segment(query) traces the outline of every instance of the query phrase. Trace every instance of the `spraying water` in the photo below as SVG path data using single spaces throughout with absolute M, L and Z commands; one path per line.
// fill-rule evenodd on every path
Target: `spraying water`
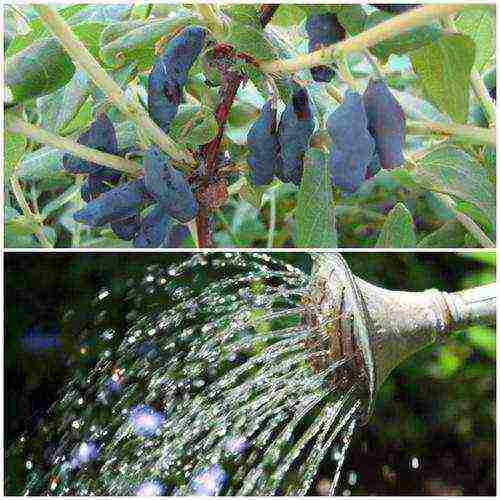
M 119 302 L 114 288 L 100 290 L 93 301 L 91 318 L 74 310 L 66 311 L 66 326 L 79 341 L 74 376 L 33 436 L 22 435 L 8 453 L 8 491 L 14 494 L 43 495 L 307 495 L 316 479 L 319 467 L 329 453 L 337 463 L 331 473 L 330 494 L 335 494 L 344 460 L 355 431 L 370 415 L 377 382 L 377 372 L 372 354 L 379 340 L 358 288 L 339 254 L 316 257 L 311 276 L 266 254 L 224 254 L 197 254 L 177 265 L 148 267 L 142 279 L 119 283 Z

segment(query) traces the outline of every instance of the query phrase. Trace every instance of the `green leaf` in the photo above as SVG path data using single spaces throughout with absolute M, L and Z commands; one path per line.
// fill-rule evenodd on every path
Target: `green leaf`
M 9 232 L 14 235 L 19 236 L 23 236 L 35 234 L 39 226 L 37 224 L 32 218 L 20 215 L 14 218 L 11 218 L 5 222 L 5 226 L 6 232 Z
M 6 204 L 4 208 L 4 222 L 17 218 L 20 214 L 20 212 L 11 206 L 7 204 Z
M 5 61 L 5 82 L 8 87 L 12 97 L 11 102 L 16 103 L 51 93 L 63 86 L 72 78 L 75 71 L 75 67 L 69 56 L 58 41 L 54 38 L 44 38 L 34 43 Z M 74 33 L 85 45 L 94 56 L 98 56 L 98 41 L 104 25 L 97 23 L 82 23 L 74 28 Z
M 211 109 L 205 106 L 189 105 L 181 105 L 170 127 L 169 135 L 178 143 L 192 146 L 196 146 L 208 143 L 216 137 L 219 130 L 219 126 Z
M 35 182 L 43 179 L 47 179 L 66 175 L 61 167 L 63 152 L 49 146 L 45 146 L 35 151 L 29 153 L 25 155 L 19 165 L 17 172 L 18 178 L 23 181 Z
M 304 162 L 304 172 L 297 199 L 297 206 L 295 216 L 297 227 L 296 246 L 308 248 L 335 248 L 337 244 L 337 235 L 331 182 L 327 162 L 327 154 L 318 149 L 312 148 L 306 154 Z
M 449 146 L 438 149 L 432 152 L 419 161 L 416 168 L 412 172 L 412 177 L 420 186 L 432 191 L 448 194 L 467 202 L 479 208 L 492 224 L 495 225 L 496 208 L 495 186 L 489 179 L 485 170 L 480 163 L 463 151 L 457 148 Z
M 124 36 L 129 34 L 136 29 L 140 28 L 147 24 L 147 21 L 143 19 L 139 20 L 129 20 L 121 22 L 114 23 L 106 27 L 101 34 L 100 43 L 102 50 L 109 44 L 119 39 Z
M 62 122 L 65 126 L 60 129 L 60 133 L 66 136 L 82 130 L 90 126 L 93 117 L 92 112 L 92 102 L 91 98 L 88 98 L 81 107 L 76 115 L 67 123 Z M 66 120 L 68 116 L 63 116 L 64 120 Z
M 4 238 L 6 248 L 32 248 L 40 246 L 37 239 L 31 234 L 29 235 L 19 235 L 12 233 L 9 231 L 5 231 L 5 240 Z
M 484 265 L 496 267 L 496 252 L 482 252 L 478 251 L 473 253 L 469 252 L 456 252 L 456 254 L 462 258 L 479 262 Z
M 130 15 L 131 20 L 132 19 L 141 19 L 143 20 L 148 18 L 151 12 L 153 6 L 150 4 L 144 3 L 146 4 L 135 4 Z
M 8 181 L 11 175 L 16 168 L 24 153 L 27 145 L 27 138 L 20 134 L 15 134 L 8 132 L 4 132 L 4 182 Z
M 476 43 L 476 55 L 475 66 L 478 71 L 482 71 L 495 52 L 496 31 L 495 28 L 496 21 L 489 7 L 490 6 L 482 7 L 478 6 L 477 10 L 473 9 L 464 10 L 458 17 L 455 24 L 459 31 L 468 36 Z
M 307 13 L 307 16 L 325 14 L 333 12 L 338 12 L 343 6 L 339 4 L 300 4 L 301 8 Z
M 475 44 L 468 36 L 457 34 L 449 34 L 441 37 L 439 41 L 427 45 L 410 54 L 412 65 L 420 80 L 427 98 L 441 110 L 446 113 L 456 122 L 465 124 L 469 113 L 469 100 L 470 74 L 474 63 L 475 55 Z
M 11 101 L 17 103 L 36 97 L 48 94 L 65 85 L 73 76 L 75 67 L 70 58 L 59 42 L 52 38 L 47 38 L 36 42 L 5 61 L 5 83 L 12 96 Z
M 246 127 L 255 121 L 259 115 L 259 109 L 251 104 L 243 102 L 235 102 L 231 109 L 229 113 L 228 120 L 228 124 L 232 127 L 238 128 L 242 127 Z
M 428 44 L 437 41 L 441 36 L 442 30 L 437 23 L 410 30 L 395 37 L 381 42 L 370 48 L 370 51 L 383 61 L 386 62 L 391 54 L 403 55 L 420 48 Z M 381 23 L 395 17 L 387 12 L 377 11 L 369 15 L 366 21 L 365 29 L 371 28 Z
M 496 335 L 494 329 L 483 326 L 475 326 L 467 329 L 466 333 L 469 340 L 475 347 L 480 349 L 486 353 L 489 357 L 494 359 L 496 356 Z
M 266 38 L 261 30 L 237 22 L 233 22 L 230 27 L 230 30 L 226 39 L 226 42 L 231 45 L 239 52 L 243 52 L 252 56 L 258 60 L 263 61 L 274 59 L 274 49 L 270 41 Z
M 466 232 L 462 224 L 455 219 L 452 219 L 435 231 L 426 236 L 418 242 L 417 247 L 422 248 L 460 248 L 464 247 L 464 238 Z
M 161 38 L 175 35 L 181 29 L 191 24 L 199 23 L 199 17 L 191 11 L 187 10 L 176 11 L 174 16 L 145 23 L 135 21 L 108 27 L 102 33 L 100 55 L 105 64 L 115 68 L 123 66 L 128 61 L 133 61 L 139 64 L 141 69 L 146 69 L 152 66 L 155 58 L 155 45 Z
M 230 228 L 230 233 L 233 240 L 233 246 L 251 247 L 255 245 L 256 240 L 264 238 L 266 234 L 266 229 L 259 215 L 259 210 L 244 201 L 240 201 L 235 209 Z
M 216 108 L 218 101 L 218 89 L 213 87 L 209 87 L 205 82 L 204 78 L 199 75 L 193 75 L 189 77 L 188 82 L 186 86 L 186 91 L 191 95 L 201 102 L 214 109 Z
M 489 146 L 485 146 L 484 150 L 483 151 L 483 163 L 493 176 L 496 174 L 496 148 Z
M 364 29 L 367 17 L 365 12 L 361 5 L 355 4 L 348 5 L 342 5 L 340 10 L 337 15 L 337 19 L 347 32 L 349 35 L 354 36 L 362 32 Z
M 496 89 L 496 65 L 494 65 L 487 69 L 482 76 L 483 77 L 483 81 L 486 87 L 489 91 Z
M 89 51 L 96 59 L 100 60 L 99 51 L 99 43 L 102 31 L 106 28 L 105 23 L 93 22 L 84 22 L 86 23 L 81 23 L 73 27 L 72 28 L 74 34 L 86 47 Z
M 40 38 L 45 38 L 50 34 L 47 28 L 40 18 L 37 18 L 29 23 L 30 29 L 29 33 L 17 35 L 8 48 L 5 54 L 5 58 L 9 58 L 18 52 L 24 49 Z M 67 20 L 86 7 L 85 4 L 77 4 L 62 9 L 58 11 L 59 15 L 64 19 Z
M 286 28 L 298 25 L 306 16 L 304 9 L 302 9 L 300 5 L 292 4 L 281 4 L 273 15 L 271 20 L 271 24 L 284 28 Z
M 258 209 L 260 209 L 262 205 L 263 200 L 263 196 L 268 186 L 259 187 L 253 186 L 248 177 L 249 176 L 244 176 L 244 183 L 239 191 L 239 197 L 253 206 Z
M 480 209 L 473 205 L 465 201 L 458 200 L 455 205 L 456 210 L 467 216 L 479 225 L 491 240 L 495 240 L 495 227 L 492 223 Z
M 118 149 L 124 149 L 130 147 L 137 147 L 139 142 L 139 136 L 137 128 L 135 124 L 131 121 L 127 121 L 119 124 L 115 126 L 117 138 L 118 145 Z
M 55 132 L 62 132 L 78 113 L 90 94 L 92 86 L 92 82 L 83 71 L 78 70 L 74 74 L 71 80 L 64 87 L 49 95 L 40 97 L 37 101 L 37 108 L 41 118 L 40 125 L 43 128 Z
M 44 220 L 54 212 L 79 195 L 81 186 L 79 183 L 76 183 L 71 186 L 61 194 L 52 200 L 44 206 L 40 214 Z
M 67 20 L 70 25 L 75 25 L 83 22 L 116 23 L 128 19 L 132 10 L 134 3 L 125 3 L 123 4 L 83 4 L 84 8 L 75 13 Z
M 389 213 L 379 235 L 376 246 L 380 248 L 412 248 L 416 246 L 416 240 L 412 216 L 403 203 L 397 203 Z
M 115 237 L 101 237 L 90 240 L 85 243 L 85 247 L 94 248 L 132 248 L 132 242 L 119 239 Z
M 231 18 L 233 22 L 244 24 L 260 28 L 260 12 L 258 4 L 236 4 L 230 5 L 223 6 L 223 11 Z
M 42 226 L 42 231 L 52 247 L 54 247 L 57 241 L 57 235 L 55 229 L 51 227 L 47 226 Z M 37 246 L 41 246 L 40 242 Z

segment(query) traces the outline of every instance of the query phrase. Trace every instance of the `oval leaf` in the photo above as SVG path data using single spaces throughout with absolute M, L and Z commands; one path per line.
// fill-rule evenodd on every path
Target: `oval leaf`
M 65 174 L 61 167 L 63 152 L 54 148 L 46 146 L 34 151 L 26 154 L 20 163 L 17 171 L 17 175 L 20 180 L 33 182 L 52 178 L 58 176 L 65 176 Z
M 71 80 L 62 88 L 51 94 L 42 97 L 37 100 L 37 107 L 40 114 L 41 120 L 40 126 L 45 129 L 56 132 L 62 132 L 65 128 L 77 114 L 86 101 L 91 92 L 92 86 L 92 82 L 84 72 L 79 70 L 75 72 Z
M 442 33 L 442 29 L 436 24 L 433 24 L 419 28 L 410 30 L 395 37 L 380 42 L 369 50 L 386 63 L 391 54 L 403 55 L 420 48 L 439 39 Z M 386 12 L 378 11 L 371 14 L 366 20 L 365 29 L 372 28 L 380 23 L 392 18 L 394 16 Z
M 415 182 L 429 190 L 451 195 L 459 199 L 467 202 L 479 208 L 494 226 L 496 215 L 495 186 L 489 179 L 487 173 L 480 163 L 463 151 L 454 147 L 444 147 L 430 153 L 418 162 L 417 166 L 412 172 L 412 176 Z
M 150 22 L 146 24 L 137 26 L 137 22 L 127 23 L 122 23 L 117 27 L 110 26 L 103 32 L 101 40 L 101 57 L 105 63 L 112 67 L 121 67 L 128 61 L 141 62 L 141 67 L 150 67 L 153 63 L 155 56 L 155 44 L 164 37 L 175 34 L 179 30 L 191 24 L 195 24 L 200 22 L 199 17 L 193 12 L 186 10 L 181 10 L 171 17 Z
M 337 244 L 337 237 L 332 188 L 327 162 L 327 155 L 319 149 L 311 148 L 306 155 L 303 176 L 298 195 L 295 218 L 297 225 L 296 247 L 317 248 L 335 248 Z
M 490 6 L 478 6 L 477 10 L 468 9 L 462 12 L 455 23 L 457 28 L 463 33 L 471 38 L 476 43 L 476 56 L 475 65 L 478 71 L 482 71 L 493 55 L 495 50 L 495 44 L 496 40 L 495 31 L 496 20 L 491 11 Z
M 72 78 L 75 71 L 75 67 L 71 59 L 62 46 L 55 38 L 44 38 L 32 44 L 12 57 L 7 59 L 5 63 L 5 83 L 8 87 L 12 97 L 11 102 L 16 103 L 51 93 L 63 86 Z M 80 39 L 95 57 L 98 53 L 98 44 L 101 32 L 105 26 L 100 23 L 82 23 L 73 29 L 75 36 Z
M 270 41 L 266 38 L 261 30 L 239 23 L 232 23 L 226 42 L 234 47 L 236 51 L 245 53 L 261 61 L 269 60 L 274 57 L 274 49 Z
M 403 203 L 397 203 L 389 213 L 377 240 L 376 247 L 383 248 L 412 248 L 416 246 L 416 240 L 412 216 Z
M 212 112 L 208 107 L 192 105 L 181 105 L 176 116 L 172 122 L 170 129 L 169 134 L 176 142 L 187 145 L 196 146 L 208 143 L 216 137 L 219 129 L 218 124 Z
M 427 98 L 441 110 L 446 113 L 456 122 L 465 123 L 469 113 L 469 100 L 470 75 L 475 59 L 475 44 L 468 36 L 456 34 L 449 34 L 444 36 L 438 41 L 427 45 L 411 53 L 410 56 L 413 67 L 419 77 Z
M 8 87 L 12 96 L 11 102 L 18 103 L 36 97 L 48 94 L 65 85 L 73 76 L 75 67 L 70 58 L 59 42 L 52 38 L 47 38 L 34 43 L 7 60 L 5 64 L 5 83 Z
M 426 236 L 421 240 L 418 243 L 417 247 L 422 248 L 439 248 L 443 249 L 448 248 L 461 248 L 465 246 L 464 238 L 466 233 L 462 224 L 453 218 L 435 231 Z

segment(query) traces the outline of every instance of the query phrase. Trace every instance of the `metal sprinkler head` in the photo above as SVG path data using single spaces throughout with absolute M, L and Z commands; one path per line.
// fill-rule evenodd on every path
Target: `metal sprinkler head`
M 433 289 L 420 292 L 392 291 L 373 285 L 353 275 L 340 253 L 317 253 L 312 255 L 314 261 L 311 280 L 310 295 L 303 300 L 309 305 L 303 319 L 310 325 L 325 331 L 324 341 L 327 345 L 309 347 L 321 348 L 326 354 L 320 357 L 311 356 L 310 361 L 316 372 L 333 362 L 342 362 L 342 369 L 337 371 L 331 382 L 337 384 L 355 377 L 361 380 L 366 392 L 365 423 L 371 415 L 377 391 L 394 368 L 413 354 L 459 328 L 482 323 L 494 323 L 496 319 L 496 283 L 455 293 L 448 293 Z

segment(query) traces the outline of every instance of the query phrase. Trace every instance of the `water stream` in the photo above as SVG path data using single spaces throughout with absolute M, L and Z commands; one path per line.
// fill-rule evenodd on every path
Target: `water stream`
M 9 493 L 37 495 L 306 495 L 312 491 L 324 458 L 334 455 L 336 466 L 330 475 L 330 494 L 336 492 L 345 455 L 362 418 L 366 399 L 364 383 L 346 368 L 347 358 L 331 358 L 332 329 L 310 319 L 315 316 L 309 274 L 264 254 L 220 254 L 197 254 L 177 265 L 148 267 L 140 279 L 126 280 L 97 292 L 89 311 L 67 309 L 64 326 L 75 340 L 72 378 L 35 432 L 21 436 L 8 452 L 6 473 Z

